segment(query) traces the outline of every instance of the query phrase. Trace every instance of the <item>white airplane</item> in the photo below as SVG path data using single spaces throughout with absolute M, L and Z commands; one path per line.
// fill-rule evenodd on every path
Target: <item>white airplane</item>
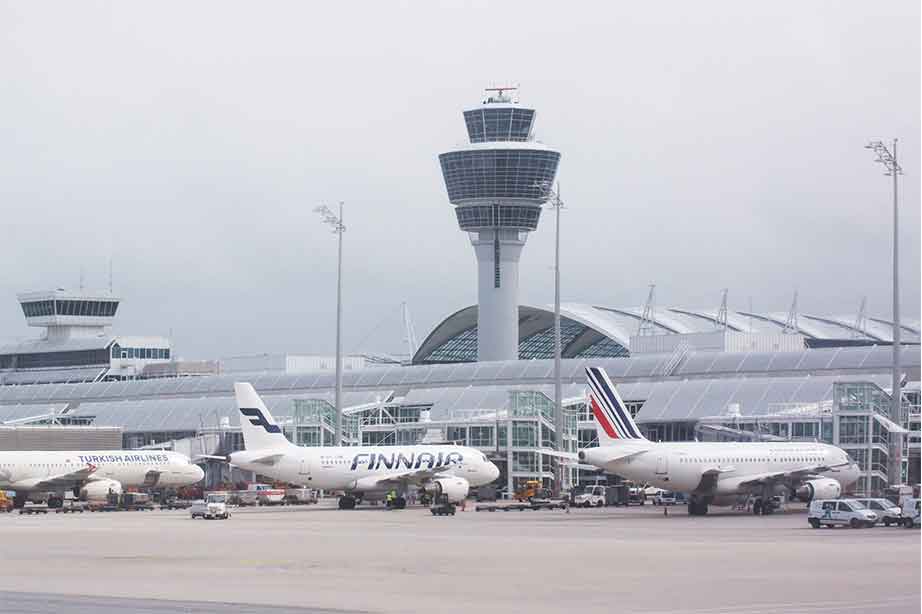
M 789 493 L 806 500 L 836 498 L 860 476 L 859 468 L 846 452 L 832 445 L 807 442 L 672 442 L 652 443 L 642 435 L 604 369 L 591 367 L 586 369 L 590 393 L 589 398 L 599 440 L 599 447 L 582 449 L 578 454 L 579 462 L 599 467 L 610 473 L 668 490 L 691 494 L 687 512 L 692 515 L 705 515 L 709 505 L 732 505 L 743 497 L 754 496 L 753 514 L 771 514 L 775 508 L 774 495 Z
M 470 488 L 492 483 L 499 475 L 499 469 L 480 451 L 467 447 L 450 445 L 301 447 L 288 441 L 250 383 L 234 383 L 245 449 L 231 454 L 229 461 L 232 465 L 281 481 L 319 489 L 344 491 L 339 500 L 339 509 L 352 509 L 359 501 L 381 499 L 388 491 L 395 490 L 400 494 L 395 502 L 398 509 L 406 506 L 404 495 L 409 488 L 415 487 L 436 495 L 447 495 L 450 501 L 457 502 L 467 497 Z
M 44 500 L 47 496 L 49 507 L 60 507 L 67 491 L 91 500 L 103 498 L 110 493 L 121 493 L 124 487 L 178 487 L 198 483 L 204 476 L 204 472 L 184 455 L 176 452 L 156 451 L 106 450 L 102 451 L 20 451 L 0 452 L 0 488 L 16 491 L 14 505 L 21 508 L 27 500 Z

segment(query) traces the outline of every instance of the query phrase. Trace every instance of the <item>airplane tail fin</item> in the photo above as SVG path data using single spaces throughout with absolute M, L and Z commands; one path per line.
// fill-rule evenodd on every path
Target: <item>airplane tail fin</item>
M 595 367 L 587 367 L 586 371 L 589 388 L 589 401 L 591 409 L 596 421 L 596 429 L 600 446 L 613 445 L 623 442 L 648 442 L 641 432 L 604 369 Z
M 283 448 L 292 445 L 283 434 L 281 429 L 276 423 L 264 403 L 250 383 L 235 383 L 234 387 L 237 404 L 240 414 L 240 421 L 244 443 L 246 450 Z

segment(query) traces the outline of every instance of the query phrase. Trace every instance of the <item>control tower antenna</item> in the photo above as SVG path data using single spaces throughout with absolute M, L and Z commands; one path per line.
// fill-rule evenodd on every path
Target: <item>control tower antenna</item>
M 518 87 L 488 87 L 482 105 L 463 112 L 470 143 L 464 147 L 441 154 L 439 158 L 449 202 L 453 204 L 460 229 L 467 232 L 474 249 L 478 270 L 477 356 L 479 361 L 514 360 L 518 358 L 519 330 L 518 294 L 519 260 L 528 234 L 537 228 L 542 206 L 552 197 L 546 186 L 553 185 L 561 154 L 532 138 L 535 109 L 522 107 L 508 94 Z
M 110 255 L 108 263 L 108 289 L 110 294 L 114 293 L 113 292 L 113 260 Z

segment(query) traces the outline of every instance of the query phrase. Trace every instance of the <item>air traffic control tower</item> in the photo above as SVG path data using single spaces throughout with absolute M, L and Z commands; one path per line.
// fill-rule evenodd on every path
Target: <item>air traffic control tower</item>
M 560 154 L 533 139 L 534 109 L 521 107 L 514 95 L 516 88 L 490 88 L 480 106 L 463 112 L 470 143 L 465 148 L 440 154 L 439 158 L 449 200 L 455 207 L 459 228 L 469 233 L 478 264 L 478 306 L 477 355 L 479 361 L 518 359 L 518 268 L 520 255 L 528 234 L 537 228 L 542 204 L 546 202 L 559 164 Z

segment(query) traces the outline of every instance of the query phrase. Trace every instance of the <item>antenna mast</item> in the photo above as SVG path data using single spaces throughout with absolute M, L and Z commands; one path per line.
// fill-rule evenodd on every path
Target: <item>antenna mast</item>
M 716 326 L 720 330 L 727 330 L 728 326 L 728 311 L 727 307 L 728 289 L 726 288 L 722 290 L 721 303 L 717 316 Z
M 867 297 L 863 296 L 860 303 L 852 333 L 852 338 L 858 338 L 867 336 L 866 328 L 867 326 L 867 320 L 866 309 Z
M 783 331 L 783 334 L 795 334 L 799 331 L 798 322 L 798 311 L 797 307 L 798 297 L 798 292 L 795 290 L 792 302 Z
M 650 284 L 648 296 L 646 301 L 638 328 L 637 336 L 651 335 L 655 334 L 655 317 L 654 313 L 655 307 L 655 292 L 656 284 Z
M 408 346 L 410 360 L 412 360 L 418 349 L 418 344 L 415 332 L 409 312 L 408 304 L 405 300 L 402 304 L 403 316 L 406 336 L 405 340 Z

